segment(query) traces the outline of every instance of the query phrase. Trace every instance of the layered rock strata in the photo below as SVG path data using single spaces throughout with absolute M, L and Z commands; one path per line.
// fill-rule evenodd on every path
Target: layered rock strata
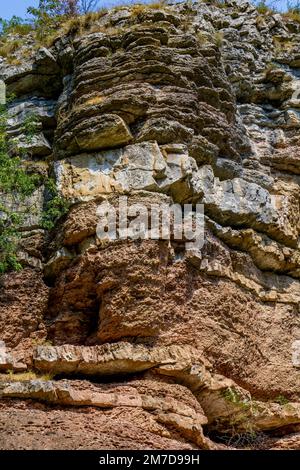
M 194 449 L 241 448 L 300 449 L 300 347 L 299 150 L 299 47 L 300 25 L 286 16 L 270 13 L 262 14 L 246 1 L 228 0 L 223 3 L 203 2 L 116 8 L 102 14 L 83 30 L 66 32 L 48 48 L 42 47 L 29 58 L 20 52 L 20 65 L 10 65 L 4 57 L 0 65 L 0 75 L 15 98 L 8 106 L 8 130 L 30 168 L 42 175 L 54 176 L 58 193 L 70 209 L 49 232 L 39 223 L 50 193 L 41 185 L 27 202 L 22 201 L 17 209 L 35 207 L 22 224 L 19 257 L 24 270 L 0 276 L 0 356 L 1 448 Z M 204 246 L 192 251 L 174 237 L 143 240 L 102 240 L 97 236 L 98 208 L 104 201 L 119 212 L 119 196 L 127 196 L 129 205 L 140 204 L 149 209 L 153 205 L 204 204 L 205 226 Z M 29 143 L 24 134 L 24 119 L 34 113 L 39 123 Z

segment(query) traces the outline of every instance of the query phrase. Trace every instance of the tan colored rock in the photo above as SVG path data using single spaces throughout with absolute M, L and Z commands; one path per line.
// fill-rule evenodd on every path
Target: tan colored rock
M 55 173 L 58 193 L 72 204 L 70 210 L 51 231 L 39 231 L 41 213 L 52 194 L 41 185 L 30 199 L 15 201 L 17 210 L 33 205 L 33 210 L 24 220 L 18 256 L 23 265 L 37 269 L 3 275 L 0 281 L 0 327 L 2 382 L 6 396 L 1 402 L 0 448 L 51 448 L 162 449 L 221 448 L 204 438 L 202 429 L 227 440 L 229 447 L 247 446 L 249 435 L 258 432 L 253 446 L 268 448 L 296 448 L 299 428 L 299 247 L 300 222 L 299 171 L 299 25 L 291 19 L 272 12 L 262 18 L 253 5 L 235 0 L 222 5 L 205 3 L 144 6 L 139 11 L 126 7 L 93 16 L 92 24 L 79 18 L 79 31 L 59 32 L 52 48 L 35 50 L 33 33 L 22 36 L 21 47 L 0 61 L 0 78 L 5 80 L 8 92 L 18 95 L 9 105 L 7 133 L 23 151 L 29 169 L 44 178 Z M 187 251 L 184 241 L 172 240 L 103 241 L 96 238 L 97 206 L 105 201 L 117 206 L 119 194 L 127 194 L 131 203 L 142 203 L 148 208 L 153 203 L 205 203 L 206 226 L 205 242 L 201 250 Z M 55 381 L 21 383 L 21 368 L 57 375 Z M 25 138 L 24 119 L 33 112 L 40 120 L 31 142 Z M 85 374 L 86 381 L 64 380 L 57 374 Z M 111 384 L 93 385 L 93 375 L 99 379 Z M 122 374 L 123 383 L 115 384 L 116 375 Z
M 125 343 L 90 347 L 63 346 L 59 347 L 45 346 L 37 347 L 33 361 L 34 367 L 44 372 L 69 374 L 74 373 L 97 376 L 106 375 L 132 374 L 150 369 L 161 377 L 171 377 L 193 391 L 207 416 L 209 428 L 225 434 L 234 428 L 236 433 L 262 431 L 283 428 L 289 425 L 300 424 L 300 403 L 289 403 L 282 405 L 276 403 L 253 400 L 250 394 L 231 380 L 209 372 L 202 359 L 197 357 L 197 352 L 189 347 L 153 348 Z M 155 413 L 159 422 L 182 427 L 186 436 L 198 429 L 201 438 L 197 438 L 198 445 L 204 445 L 202 431 L 194 421 L 193 411 L 188 407 L 181 405 L 180 408 L 170 397 L 167 402 L 147 394 L 147 382 L 139 381 L 133 382 L 142 394 L 138 396 L 132 394 L 127 397 L 122 394 L 108 394 L 90 385 L 83 387 L 75 382 L 66 381 L 48 382 L 37 380 L 22 382 L 14 381 L 9 384 L 9 377 L 1 385 L 1 397 L 32 398 L 44 401 L 75 406 L 94 406 L 102 408 L 121 406 L 139 407 Z M 206 418 L 199 423 L 206 424 Z
M 51 371 L 56 374 L 61 373 L 75 373 L 91 375 L 104 375 L 127 374 L 134 373 L 156 367 L 167 369 L 176 365 L 176 369 L 182 370 L 191 365 L 192 358 L 200 364 L 204 363 L 201 357 L 197 358 L 197 351 L 188 346 L 153 347 L 144 345 L 136 345 L 124 342 L 119 342 L 114 344 L 108 344 L 97 346 L 73 346 L 69 345 L 61 346 L 37 346 L 33 360 L 36 368 L 42 371 Z
M 0 442 L 0 449 L 19 449 L 75 450 L 86 449 L 98 451 L 103 450 L 146 450 L 150 449 L 163 450 L 171 449 L 180 450 L 188 450 L 197 449 L 196 445 L 184 438 L 174 430 L 157 422 L 151 414 L 141 409 L 125 407 L 121 408 L 101 409 L 93 407 L 66 407 L 62 409 L 58 409 L 39 403 L 31 403 L 13 399 L 10 406 L 1 403 Z
M 56 144 L 66 153 L 75 153 L 85 151 L 95 151 L 110 147 L 117 147 L 129 143 L 133 138 L 129 129 L 121 117 L 115 114 L 106 114 L 92 118 L 87 120 L 83 109 L 81 111 L 81 115 L 78 119 L 78 123 L 70 129 L 70 131 L 65 133 L 63 138 L 58 138 Z
M 63 160 L 56 163 L 55 165 L 59 190 L 64 197 L 70 200 L 77 201 L 87 201 L 102 194 L 110 193 L 116 191 L 117 189 L 122 190 L 121 186 L 117 184 L 109 174 L 105 168 L 109 165 L 109 161 L 105 159 L 115 153 L 119 154 L 119 150 L 104 152 L 104 156 L 94 157 L 85 154 L 74 157 L 66 161 Z M 101 167 L 103 167 L 103 171 L 101 171 Z
M 206 414 L 210 428 L 223 432 L 231 433 L 233 429 L 236 434 L 244 432 L 266 431 L 282 428 L 289 425 L 300 424 L 300 403 L 288 403 L 281 405 L 277 403 L 259 401 L 252 398 L 248 392 L 233 382 L 219 375 L 214 375 L 203 388 L 196 392 L 197 397 Z
M 300 437 L 299 433 L 295 433 L 283 438 L 276 439 L 274 443 L 271 445 L 270 450 L 299 450 L 300 448 Z
M 172 195 L 174 199 L 180 201 L 191 194 L 191 190 L 187 179 L 197 169 L 195 161 L 189 155 L 186 147 L 174 144 L 160 148 L 156 142 L 143 142 L 139 144 L 129 145 L 120 149 L 113 149 L 90 155 L 83 154 L 59 161 L 55 163 L 55 168 L 59 190 L 64 197 L 73 201 L 89 201 L 103 195 L 117 192 L 121 193 L 140 190 L 158 192 L 164 192 Z
M 104 409 L 118 408 L 122 414 L 122 409 L 139 409 L 147 411 L 157 422 L 167 428 L 176 429 L 186 440 L 191 442 L 200 448 L 213 448 L 214 446 L 203 434 L 202 425 L 207 423 L 200 406 L 190 392 L 182 386 L 157 383 L 149 381 L 134 382 L 112 386 L 86 384 L 82 382 L 61 381 L 57 382 L 36 380 L 24 382 L 14 382 L 2 384 L 0 394 L 1 398 L 26 398 L 35 399 L 49 403 L 75 407 L 87 406 Z M 148 385 L 152 395 L 144 395 L 142 389 Z M 190 407 L 186 402 L 193 403 L 194 407 Z
M 228 376 L 259 396 L 273 397 L 286 394 L 287 389 L 296 400 L 299 392 L 297 384 L 298 372 L 292 361 L 292 342 L 298 339 L 299 325 L 297 317 L 299 297 L 298 281 L 288 277 L 278 276 L 260 272 L 246 255 L 232 251 L 211 236 L 207 235 L 207 242 L 197 265 L 197 260 L 177 260 L 167 242 L 145 241 L 141 243 L 113 243 L 105 247 L 86 251 L 80 259 L 62 274 L 52 292 L 53 300 L 48 311 L 49 339 L 63 345 L 67 341 L 74 344 L 88 344 L 120 341 L 138 337 L 153 341 L 160 345 L 191 344 L 216 367 L 216 371 Z
M 298 147 L 288 147 L 288 149 L 280 149 L 270 157 L 264 159 L 268 164 L 275 168 L 288 173 L 292 173 L 298 175 L 300 174 L 300 157 Z
M 20 359 L 19 354 L 13 351 L 14 352 L 12 352 L 7 349 L 4 341 L 0 341 L 0 371 L 19 371 L 17 372 L 23 371 L 27 369 L 27 365 L 26 364 L 21 362 Z
M 91 245 L 101 245 L 101 240 L 97 241 L 95 237 L 97 225 L 101 219 L 97 213 L 97 209 L 103 202 L 107 202 L 113 206 L 118 216 L 119 210 L 119 196 L 116 194 L 111 194 L 106 196 L 102 195 L 94 200 L 76 205 L 71 208 L 62 227 L 60 232 L 57 237 L 55 245 L 64 245 L 67 247 L 80 244 L 80 251 L 84 251 Z M 135 204 L 142 204 L 146 207 L 148 211 L 151 210 L 151 205 L 172 205 L 172 200 L 169 196 L 159 193 L 155 193 L 148 191 L 134 191 L 129 194 L 127 199 L 128 207 Z M 118 217 L 116 221 L 117 229 L 119 226 Z M 87 245 L 85 244 L 85 240 L 88 240 Z M 149 222 L 149 228 L 152 226 Z
M 41 277 L 41 273 L 28 268 L 18 273 L 8 274 L 1 276 L 0 285 L 0 338 L 5 342 L 7 347 L 15 347 L 23 340 L 29 337 L 34 338 L 42 338 L 46 336 L 46 331 L 43 317 L 47 307 L 48 297 L 48 289 L 43 282 Z
M 50 371 L 54 373 L 74 373 L 90 375 L 113 375 L 134 373 L 149 369 L 164 377 L 171 377 L 192 390 L 203 408 L 207 417 L 210 426 L 223 432 L 230 431 L 230 426 L 234 427 L 236 432 L 277 429 L 292 424 L 300 424 L 300 403 L 289 403 L 282 405 L 270 402 L 266 403 L 252 399 L 251 394 L 232 381 L 222 376 L 212 374 L 205 366 L 203 359 L 197 355 L 197 351 L 188 346 L 174 347 L 175 346 L 155 348 L 125 343 L 117 343 L 113 345 L 108 345 L 89 347 L 59 346 L 61 347 L 41 346 L 37 348 L 34 358 L 34 366 L 41 371 Z M 156 402 L 149 397 L 144 397 L 143 406 L 147 409 L 152 409 Z M 17 391 L 19 385 L 13 385 Z
M 252 229 L 243 229 L 239 230 L 228 227 L 223 227 L 211 220 L 207 220 L 208 225 L 219 238 L 231 247 L 248 252 L 256 266 L 263 271 L 273 271 L 282 273 L 286 273 L 297 278 L 300 276 L 299 268 L 300 258 L 300 253 L 299 249 L 294 250 L 278 243 L 266 236 L 256 232 Z
M 44 269 L 44 273 L 47 278 L 52 278 L 58 275 L 60 271 L 61 271 L 68 266 L 71 262 L 74 256 L 72 254 L 67 248 L 64 247 L 59 250 L 57 250 L 50 260 L 45 264 Z
M 11 355 L 7 352 L 7 349 L 5 343 L 2 341 L 0 341 L 0 370 L 13 368 L 12 367 L 12 359 Z

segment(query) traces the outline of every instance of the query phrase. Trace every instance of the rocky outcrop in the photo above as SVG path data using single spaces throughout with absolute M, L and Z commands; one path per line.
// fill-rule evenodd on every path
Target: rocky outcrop
M 41 449 L 39 448 L 66 450 L 72 449 L 77 450 L 81 449 L 106 450 L 135 449 L 139 450 L 152 449 L 164 450 L 168 449 L 183 450 L 197 449 L 198 445 L 193 443 L 190 435 L 197 436 L 197 431 L 192 431 L 189 435 L 189 429 L 186 430 L 186 438 L 180 433 L 185 425 L 181 422 L 177 424 L 174 417 L 168 426 L 157 421 L 152 413 L 141 408 L 123 407 L 117 407 L 103 410 L 91 406 L 82 408 L 69 407 L 49 408 L 45 405 L 40 403 L 29 403 L 21 400 L 11 399 L 6 399 L 6 403 L 11 405 L 1 409 L 1 427 L 0 448 L 13 449 Z
M 46 335 L 46 331 L 44 323 L 44 315 L 46 311 L 48 298 L 48 289 L 42 281 L 39 273 L 29 269 L 25 269 L 19 273 L 15 273 L 11 275 L 8 274 L 1 276 L 0 287 L 1 294 L 0 301 L 0 331 L 1 339 L 8 347 L 15 347 L 28 337 L 44 339 Z
M 157 367 L 168 370 L 168 368 L 176 365 L 176 368 L 184 370 L 188 367 L 192 368 L 192 362 L 193 358 L 198 364 L 202 364 L 203 358 L 197 358 L 197 351 L 188 346 L 152 347 L 144 345 L 136 345 L 129 343 L 119 342 L 112 344 L 107 344 L 99 346 L 73 346 L 69 345 L 63 346 L 38 346 L 33 357 L 34 364 L 37 369 L 43 371 L 51 370 L 53 374 L 66 373 L 93 375 L 111 375 L 135 373 Z
M 202 434 L 202 425 L 208 425 L 212 431 L 221 427 L 224 433 L 229 432 L 233 427 L 236 433 L 277 430 L 299 423 L 300 413 L 300 403 L 289 403 L 283 404 L 254 400 L 249 393 L 231 380 L 212 372 L 212 368 L 199 354 L 197 350 L 189 346 L 173 347 L 149 347 L 127 343 L 115 344 L 91 347 L 77 346 L 38 346 L 33 354 L 32 362 L 35 369 L 41 372 L 50 372 L 54 376 L 73 376 L 72 380 L 63 379 L 52 381 L 45 379 L 18 381 L 18 373 L 13 378 L 3 376 L 1 385 L 0 398 L 30 398 L 50 404 L 79 407 L 88 406 L 105 409 L 120 407 L 141 408 L 153 412 L 160 423 L 166 424 L 177 423 L 180 428 L 179 432 L 202 448 L 217 448 Z M 100 377 L 114 376 L 127 378 L 126 382 L 117 387 L 113 385 L 94 385 L 89 382 L 82 382 L 73 379 L 80 376 L 92 377 L 99 381 Z M 194 400 L 201 411 L 200 415 L 195 414 L 195 409 L 180 405 L 166 394 L 166 390 L 182 391 Z M 133 386 L 138 388 L 139 396 L 132 390 L 127 397 L 126 392 Z M 138 380 L 130 378 L 141 372 L 145 373 Z M 158 390 L 158 399 L 153 394 L 154 390 Z M 174 385 L 174 381 L 182 385 Z M 188 434 L 193 431 L 192 436 Z
M 36 381 L 20 383 L 16 382 L 6 385 L 1 393 L 2 397 L 31 398 L 65 406 L 88 406 L 103 409 L 110 409 L 129 410 L 129 414 L 136 414 L 136 411 L 142 415 L 149 415 L 148 417 L 158 429 L 154 430 L 154 434 L 161 434 L 169 437 L 168 428 L 172 429 L 172 432 L 179 433 L 183 439 L 197 446 L 210 449 L 214 447 L 213 443 L 204 437 L 202 431 L 202 424 L 206 424 L 207 420 L 197 400 L 183 387 L 179 385 L 169 385 L 152 382 L 148 380 L 110 386 L 101 385 L 95 386 L 78 382 L 73 383 L 68 381 L 48 382 Z
M 41 184 L 30 200 L 14 201 L 16 211 L 33 206 L 22 223 L 18 256 L 25 270 L 3 275 L 0 281 L 0 347 L 1 431 L 0 448 L 129 448 L 184 449 L 249 447 L 277 449 L 299 448 L 300 404 L 298 346 L 300 340 L 299 155 L 299 24 L 283 15 L 259 12 L 251 4 L 238 0 L 222 2 L 182 3 L 118 8 L 94 17 L 93 23 L 61 33 L 50 47 L 34 51 L 32 37 L 24 38 L 18 65 L 10 65 L 4 58 L 0 64 L 0 75 L 15 98 L 8 105 L 7 131 L 32 172 L 55 178 L 56 198 L 64 198 L 68 211 L 50 231 L 39 223 L 51 196 L 47 183 Z M 204 245 L 195 249 L 188 249 L 187 238 L 176 239 L 173 218 L 169 236 L 146 239 L 98 238 L 99 204 L 108 203 L 120 215 L 119 196 L 127 196 L 129 206 L 140 204 L 148 210 L 154 205 L 190 204 L 195 218 L 195 204 L 204 204 Z M 38 118 L 30 140 L 26 139 L 26 121 L 33 114 Z M 63 420 L 64 425 L 57 437 L 48 429 Z M 107 435 L 100 443 L 97 431 L 100 425 Z M 24 426 L 31 431 L 23 444 Z M 2 195 L 6 204 L 12 204 L 9 195 Z M 131 213 L 130 221 L 138 219 L 138 213 Z

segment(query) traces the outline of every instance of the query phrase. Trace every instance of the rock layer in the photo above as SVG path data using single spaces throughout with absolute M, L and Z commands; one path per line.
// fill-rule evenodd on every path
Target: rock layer
M 299 159 L 299 24 L 280 14 L 261 14 L 249 3 L 238 0 L 227 0 L 222 4 L 207 2 L 117 8 L 100 15 L 79 31 L 64 32 L 48 47 L 28 55 L 20 53 L 20 65 L 10 65 L 4 57 L 0 64 L 0 74 L 15 97 L 8 107 L 8 131 L 31 169 L 42 175 L 54 175 L 57 191 L 70 207 L 53 231 L 45 231 L 39 222 L 50 194 L 41 186 L 29 201 L 20 201 L 20 212 L 26 204 L 34 207 L 21 228 L 19 256 L 25 270 L 0 277 L 0 303 L 1 433 L 0 448 L 18 448 L 195 449 L 249 446 L 277 449 L 299 448 L 300 404 L 298 345 L 300 340 Z M 188 250 L 185 239 L 177 241 L 173 225 L 170 239 L 126 240 L 102 240 L 97 236 L 98 206 L 105 201 L 120 215 L 119 196 L 128 196 L 128 205 L 141 204 L 148 209 L 154 204 L 204 205 L 205 235 L 202 249 Z M 40 122 L 29 144 L 24 133 L 24 121 L 34 112 Z M 62 422 L 64 427 L 53 434 L 48 428 Z M 33 46 L 29 36 L 21 47 L 28 50 Z M 105 438 L 96 434 L 99 427 L 106 432 Z M 10 204 L 9 195 L 2 195 L 5 203 Z M 31 430 L 24 442 L 24 429 Z

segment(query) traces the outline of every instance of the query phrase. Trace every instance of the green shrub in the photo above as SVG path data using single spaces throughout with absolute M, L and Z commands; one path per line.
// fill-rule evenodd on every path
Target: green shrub
M 250 397 L 244 397 L 240 395 L 238 391 L 231 387 L 227 387 L 226 389 L 222 390 L 221 395 L 225 400 L 242 408 L 246 410 L 252 408 L 252 401 Z
M 15 212 L 11 207 L 20 206 L 20 203 L 32 194 L 38 186 L 44 183 L 46 192 L 46 202 L 40 223 L 42 227 L 48 230 L 52 229 L 60 217 L 68 211 L 68 205 L 64 199 L 59 196 L 54 180 L 47 177 L 43 182 L 40 176 L 34 173 L 29 173 L 26 169 L 19 155 L 16 155 L 17 151 L 17 147 L 12 139 L 9 140 L 7 134 L 7 120 L 8 116 L 6 104 L 0 107 L 0 195 L 8 202 L 0 204 L 0 273 L 11 271 L 16 271 L 22 268 L 17 258 L 17 252 L 20 235 L 19 228 L 24 219 L 25 215 L 29 213 L 32 209 L 26 207 L 21 211 Z M 38 119 L 34 114 L 30 114 L 25 119 L 22 126 L 22 131 L 25 135 L 27 141 L 30 142 L 40 127 L 40 123 Z
M 39 130 L 40 126 L 39 118 L 34 114 L 30 114 L 26 116 L 22 125 L 22 131 L 24 134 L 27 142 L 30 143 Z
M 0 106 L 0 193 L 8 198 L 11 203 L 6 205 L 1 202 L 0 209 L 0 273 L 12 270 L 20 270 L 22 266 L 18 263 L 16 254 L 17 250 L 19 235 L 19 227 L 25 215 L 26 209 L 23 213 L 17 213 L 8 206 L 13 206 L 32 194 L 36 188 L 40 178 L 37 175 L 28 173 L 23 166 L 21 160 L 18 156 L 12 156 L 11 150 L 11 144 L 8 139 L 6 130 L 7 124 L 7 109 L 5 105 Z
M 271 10 L 267 5 L 265 0 L 264 0 L 257 2 L 256 8 L 259 14 L 265 15 L 271 12 Z
M 62 10 L 61 5 L 62 5 L 61 0 L 39 0 L 38 8 L 33 7 L 29 7 L 27 10 L 28 13 L 33 16 L 33 21 L 36 31 L 38 40 L 42 40 L 54 33 L 60 25 L 67 17 Z
M 285 405 L 289 403 L 290 402 L 289 399 L 288 400 L 285 396 L 281 395 L 280 395 L 278 396 L 274 399 L 275 404 L 276 403 L 277 403 L 281 405 Z
M 10 33 L 15 34 L 26 35 L 32 31 L 33 27 L 32 23 L 26 21 L 19 17 L 15 16 L 14 16 L 9 20 L 7 20 L 0 18 L 0 35 L 5 36 Z
M 54 179 L 50 178 L 45 182 L 46 196 L 46 201 L 45 208 L 42 215 L 41 221 L 41 225 L 43 229 L 49 230 L 53 229 L 60 218 L 68 212 L 69 206 L 68 202 L 63 198 L 59 195 Z
M 20 216 L 17 214 L 8 210 L 5 206 L 1 204 L 0 207 L 0 272 L 1 274 L 11 270 L 12 271 L 19 271 L 22 267 L 18 261 L 16 254 L 19 236 L 19 234 L 16 227 L 17 227 L 21 220 Z

